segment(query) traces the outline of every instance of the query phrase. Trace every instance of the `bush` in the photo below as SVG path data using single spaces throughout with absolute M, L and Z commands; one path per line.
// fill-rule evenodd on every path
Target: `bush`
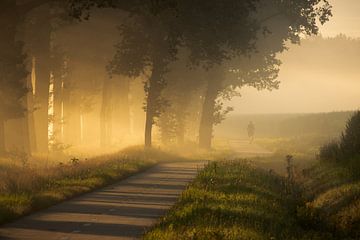
M 338 142 L 337 141 L 333 141 L 331 142 L 326 144 L 321 147 L 320 148 L 319 154 L 320 160 L 331 161 L 339 161 L 341 157 L 341 150 Z
M 347 158 L 350 158 L 360 154 L 360 110 L 353 115 L 347 123 L 345 130 L 342 136 L 340 145 L 341 149 Z
M 358 111 L 349 119 L 347 123 L 344 131 L 339 142 L 335 141 L 329 143 L 324 145 L 320 148 L 320 152 L 319 154 L 320 160 L 333 161 L 338 161 L 342 160 L 344 162 L 348 162 L 355 157 L 360 155 L 360 111 Z

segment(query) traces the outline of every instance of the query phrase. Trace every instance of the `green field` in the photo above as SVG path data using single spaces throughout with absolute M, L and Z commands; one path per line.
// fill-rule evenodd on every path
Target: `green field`
M 255 138 L 290 138 L 302 136 L 321 136 L 331 138 L 336 138 L 343 130 L 346 122 L 354 112 L 348 111 L 343 112 L 316 113 L 280 114 L 247 114 L 229 115 L 222 124 L 217 125 L 215 129 L 215 136 L 221 138 L 247 138 L 247 133 L 246 129 L 249 122 L 252 121 L 255 125 Z

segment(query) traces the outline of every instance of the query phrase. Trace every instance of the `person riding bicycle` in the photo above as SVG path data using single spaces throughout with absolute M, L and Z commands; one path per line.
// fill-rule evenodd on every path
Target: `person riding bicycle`
M 250 143 L 252 143 L 254 139 L 255 129 L 255 127 L 252 121 L 250 121 L 247 127 L 247 130 Z

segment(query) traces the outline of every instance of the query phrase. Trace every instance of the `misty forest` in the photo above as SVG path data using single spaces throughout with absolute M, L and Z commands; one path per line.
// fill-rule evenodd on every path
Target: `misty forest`
M 23 239 L 154 239 L 275 239 L 360 239 L 360 73 L 359 69 L 360 55 L 360 2 L 353 0 L 127 0 L 0 0 L 0 239 L 8 240 Z

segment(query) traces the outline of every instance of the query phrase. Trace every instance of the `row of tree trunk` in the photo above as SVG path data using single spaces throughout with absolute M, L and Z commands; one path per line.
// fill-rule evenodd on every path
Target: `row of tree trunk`
M 32 60 L 28 69 L 30 73 L 24 82 L 29 91 L 23 98 L 23 104 L 27 110 L 18 124 L 22 130 L 23 150 L 29 154 L 38 152 L 47 154 L 56 144 L 69 142 L 75 144 L 81 143 L 83 133 L 82 124 L 83 113 L 78 103 L 70 102 L 72 91 L 66 71 L 69 62 L 66 58 L 62 58 L 59 64 L 56 60 L 53 38 L 52 12 L 47 5 L 36 8 L 30 21 L 26 22 L 27 19 L 20 17 L 16 5 L 10 5 L 14 8 L 9 8 L 7 14 L 12 15 L 14 25 L 8 35 L 8 42 L 14 43 L 18 35 L 20 22 L 26 26 L 27 32 L 22 34 L 27 44 L 28 59 Z M 118 93 L 113 97 L 113 79 L 105 78 L 102 89 L 102 101 L 100 115 L 100 140 L 101 146 L 111 145 L 112 133 L 113 113 L 119 103 L 129 109 L 129 79 L 123 81 L 123 85 L 118 88 Z M 215 101 L 219 92 L 219 87 L 215 85 L 218 81 L 209 80 L 206 87 L 199 129 L 199 145 L 208 149 L 211 145 Z M 155 68 L 150 77 L 146 100 L 147 104 L 145 126 L 145 146 L 151 146 L 152 132 L 155 117 L 159 115 L 159 109 L 154 108 L 163 87 L 160 80 L 162 76 L 161 68 Z M 0 113 L 0 154 L 6 153 L 6 122 L 9 118 Z M 177 130 L 178 143 L 183 144 L 185 128 L 183 123 Z M 122 118 L 126 125 L 130 126 L 129 110 L 127 110 Z M 7 35 L 3 35 L 0 39 L 5 39 Z M 78 132 L 74 133 L 75 128 Z

